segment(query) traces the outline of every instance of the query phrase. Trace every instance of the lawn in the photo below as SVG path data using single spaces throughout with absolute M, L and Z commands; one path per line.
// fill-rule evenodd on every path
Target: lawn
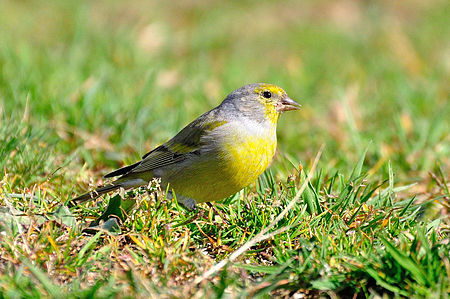
M 10 298 L 207 297 L 375 298 L 379 297 L 448 298 L 450 290 L 449 186 L 450 160 L 450 5 L 448 1 L 256 1 L 181 1 L 177 3 L 141 1 L 60 1 L 2 0 L 0 6 L 0 298 Z M 197 116 L 219 104 L 233 90 L 252 82 L 269 82 L 283 87 L 291 97 L 303 105 L 301 110 L 283 114 L 278 125 L 278 150 L 272 165 L 254 184 L 211 207 L 201 203 L 193 213 L 166 198 L 156 182 L 132 192 L 108 195 L 77 207 L 69 207 L 66 201 L 104 182 L 101 176 L 114 169 L 137 161 L 145 153 L 169 139 Z

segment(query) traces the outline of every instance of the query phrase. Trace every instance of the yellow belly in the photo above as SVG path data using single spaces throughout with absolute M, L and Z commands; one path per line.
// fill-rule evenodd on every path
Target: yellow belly
M 256 180 L 261 173 L 269 166 L 275 153 L 276 147 L 276 138 L 275 134 L 270 134 L 270 138 L 257 136 L 247 136 L 244 138 L 238 134 L 228 138 L 221 143 L 220 150 L 213 152 L 212 156 L 201 159 L 190 165 L 186 165 L 178 174 L 169 179 L 170 186 L 177 194 L 189 197 L 195 199 L 198 203 L 203 202 L 219 200 L 229 196 L 239 191 Z
M 276 138 L 247 137 L 245 141 L 234 144 L 230 144 L 225 147 L 228 154 L 223 170 L 230 182 L 230 185 L 234 185 L 239 190 L 247 186 L 258 178 L 261 173 L 270 165 L 276 150 Z

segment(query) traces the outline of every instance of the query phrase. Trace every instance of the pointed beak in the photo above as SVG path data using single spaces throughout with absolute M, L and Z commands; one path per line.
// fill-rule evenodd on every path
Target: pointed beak
M 301 105 L 295 101 L 288 97 L 285 97 L 278 102 L 277 108 L 276 108 L 278 112 L 290 111 L 291 110 L 296 110 L 300 109 Z

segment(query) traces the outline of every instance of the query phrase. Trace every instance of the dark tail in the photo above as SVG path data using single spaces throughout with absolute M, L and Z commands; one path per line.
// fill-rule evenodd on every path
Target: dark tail
M 104 174 L 104 178 L 109 178 L 121 175 L 124 175 L 128 173 L 134 168 L 140 164 L 142 162 L 138 162 L 131 165 L 126 166 L 109 173 L 105 175 Z
M 70 201 L 71 204 L 80 204 L 85 202 L 96 198 L 104 194 L 117 189 L 121 187 L 121 186 L 120 182 L 119 184 L 115 185 L 102 186 L 92 191 L 72 199 Z

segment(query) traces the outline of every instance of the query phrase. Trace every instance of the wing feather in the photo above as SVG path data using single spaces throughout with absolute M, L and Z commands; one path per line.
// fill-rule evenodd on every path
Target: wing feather
M 133 169 L 125 168 L 128 170 L 127 174 L 151 171 L 162 167 L 181 162 L 195 155 L 198 155 L 202 146 L 203 146 L 201 137 L 205 134 L 226 123 L 226 121 L 218 120 L 215 109 L 214 109 L 201 116 L 181 130 L 177 135 L 167 142 L 144 155 L 141 161 L 133 165 Z
M 148 154 L 136 167 L 132 169 L 132 173 L 151 171 L 155 169 L 176 163 L 180 162 L 186 159 L 188 155 L 186 154 L 179 154 L 172 152 L 169 148 L 164 145 L 162 145 Z

